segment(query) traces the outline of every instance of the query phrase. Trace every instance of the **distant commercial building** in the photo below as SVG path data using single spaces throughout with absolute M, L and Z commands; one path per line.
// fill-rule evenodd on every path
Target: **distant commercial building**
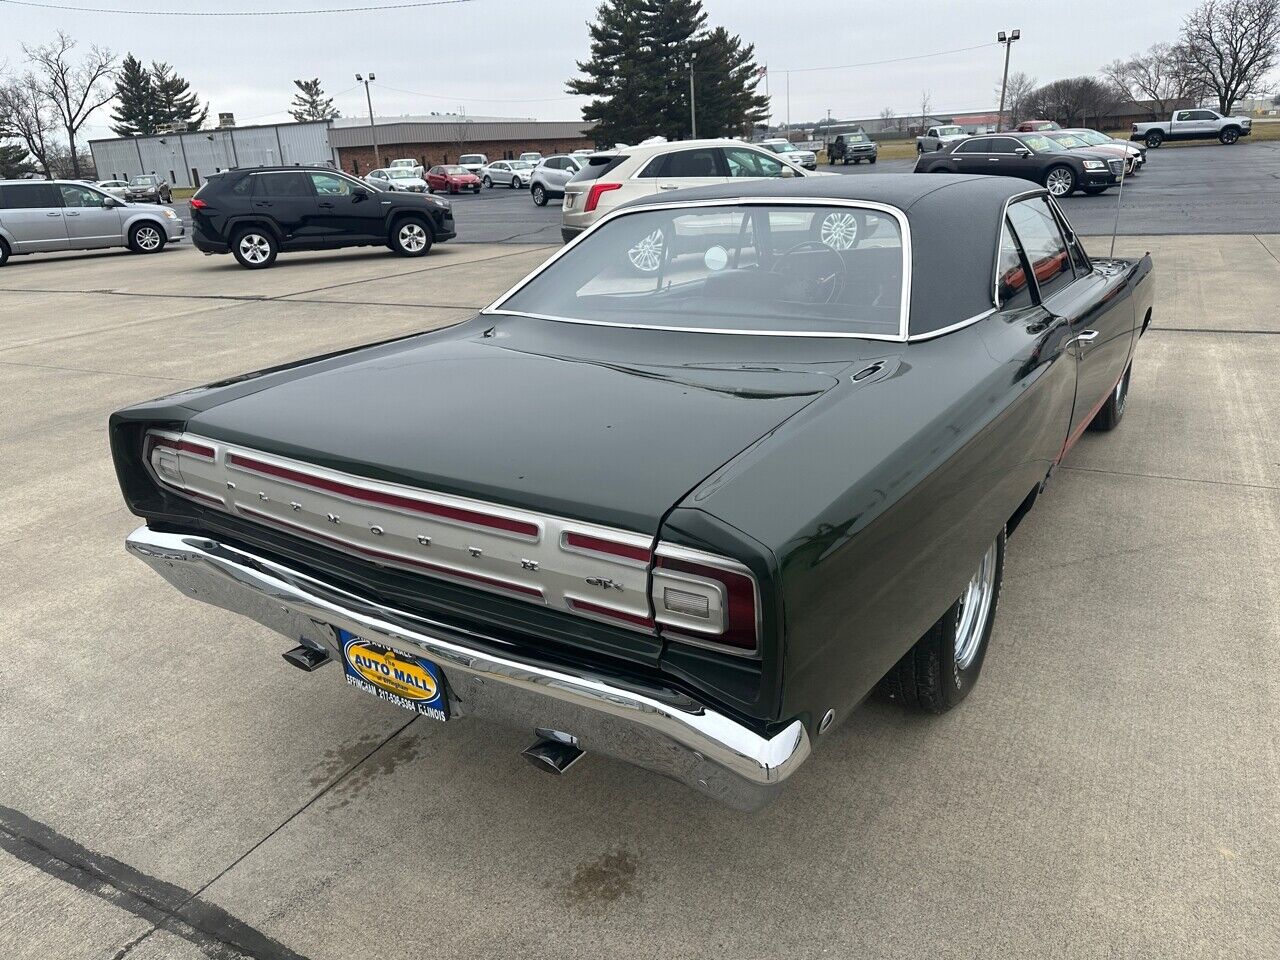
M 425 167 L 446 163 L 456 163 L 459 155 L 481 153 L 491 160 L 517 158 L 523 152 L 535 151 L 548 155 L 596 146 L 591 131 L 594 124 L 581 121 L 495 121 L 456 117 L 449 119 L 431 117 L 424 121 L 377 121 L 376 128 L 378 149 L 376 158 L 369 124 L 334 127 L 330 135 L 341 169 L 362 176 L 380 162 L 384 165 L 395 159 L 413 158 Z
M 174 187 L 197 187 L 211 174 L 237 167 L 277 165 L 322 164 L 337 165 L 336 151 L 330 143 L 331 121 L 220 128 L 152 136 L 96 140 L 88 143 L 101 179 L 127 179 L 144 173 L 164 176 Z

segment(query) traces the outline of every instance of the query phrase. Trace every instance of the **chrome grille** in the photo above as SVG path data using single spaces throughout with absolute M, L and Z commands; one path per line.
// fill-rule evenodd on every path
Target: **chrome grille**
M 1107 162 L 1111 173 L 1116 176 L 1120 176 L 1122 174 L 1124 162 L 1122 159 L 1112 159 Z

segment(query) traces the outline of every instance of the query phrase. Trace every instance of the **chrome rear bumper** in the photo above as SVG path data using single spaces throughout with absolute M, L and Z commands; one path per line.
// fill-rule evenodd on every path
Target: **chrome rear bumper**
M 444 671 L 451 718 L 470 716 L 491 719 L 528 730 L 549 729 L 572 734 L 584 750 L 599 752 L 672 778 L 740 810 L 755 810 L 767 804 L 810 753 L 810 739 L 801 721 L 793 721 L 770 739 L 672 689 L 634 685 L 584 673 L 536 666 L 490 653 L 475 646 L 480 635 L 377 604 L 264 558 L 198 535 L 161 533 L 141 526 L 127 538 L 126 548 L 187 595 L 248 617 L 296 642 L 303 639 L 324 644 L 336 660 L 342 656 L 335 631 L 340 628 L 385 645 L 432 658 Z

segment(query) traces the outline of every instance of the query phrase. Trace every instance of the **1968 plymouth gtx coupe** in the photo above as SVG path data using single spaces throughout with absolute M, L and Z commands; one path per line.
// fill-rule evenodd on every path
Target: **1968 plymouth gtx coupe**
M 960 703 L 978 679 L 995 619 L 1007 538 L 1033 506 L 1058 462 L 1086 428 L 1111 429 L 1123 417 L 1136 341 L 1152 317 L 1151 260 L 1091 259 L 1046 191 L 1009 178 L 913 175 L 782 180 L 710 187 L 636 201 L 608 215 L 474 318 L 451 327 L 215 383 L 117 412 L 110 422 L 112 452 L 126 502 L 146 522 L 128 538 L 128 549 L 190 597 L 239 612 L 288 638 L 286 660 L 363 691 L 437 721 L 487 717 L 528 730 L 532 762 L 558 773 L 592 750 L 668 776 L 743 810 L 763 806 L 802 765 L 815 743 L 876 688 L 907 706 L 940 713 Z

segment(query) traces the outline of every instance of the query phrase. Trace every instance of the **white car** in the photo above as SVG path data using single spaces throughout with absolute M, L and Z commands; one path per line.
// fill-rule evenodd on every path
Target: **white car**
M 817 170 L 817 160 L 815 152 L 800 149 L 788 140 L 781 138 L 763 140 L 759 145 L 774 153 L 782 156 L 789 162 L 809 170 Z
M 427 193 L 427 184 L 421 172 L 421 167 L 405 167 L 401 166 L 371 170 L 365 177 L 366 182 L 382 190 Z
M 119 199 L 124 199 L 126 190 L 129 185 L 128 181 L 122 180 L 108 180 L 101 181 L 96 184 L 98 188 Z
M 417 159 L 409 158 L 403 158 L 391 161 L 388 165 L 387 169 L 408 169 L 416 172 L 419 177 L 421 177 L 424 169 Z
M 530 163 L 535 166 L 543 159 L 543 155 L 539 152 L 533 151 L 531 152 L 525 152 L 520 155 L 519 159 Z
M 738 180 L 814 176 L 780 158 L 772 152 L 732 138 L 694 141 L 663 142 L 594 153 L 587 157 L 583 168 L 566 184 L 562 210 L 562 237 L 567 242 L 588 228 L 609 211 L 630 200 L 668 190 L 734 182 Z
M 481 176 L 483 170 L 489 163 L 487 156 L 483 154 L 464 154 L 459 157 L 458 164 L 474 175 Z
M 504 185 L 514 189 L 521 189 L 529 183 L 532 178 L 535 165 L 525 160 L 499 160 L 485 166 L 479 175 L 484 187 L 492 187 L 496 185 Z

